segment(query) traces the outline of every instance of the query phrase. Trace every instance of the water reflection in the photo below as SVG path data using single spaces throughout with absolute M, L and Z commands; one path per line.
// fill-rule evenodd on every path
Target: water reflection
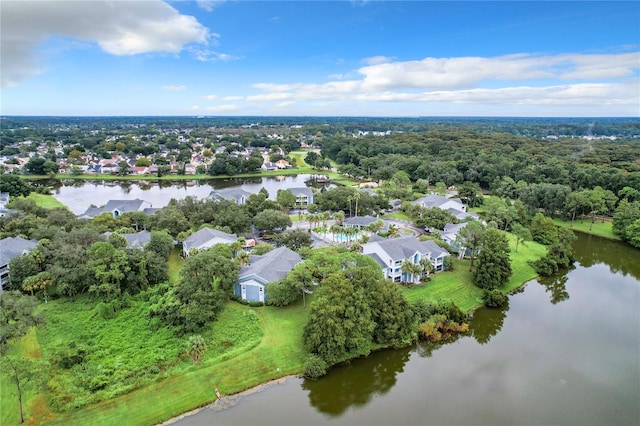
M 487 308 L 481 308 L 476 310 L 469 324 L 469 329 L 471 334 L 478 343 L 485 344 L 489 342 L 493 336 L 497 335 L 502 328 L 509 309 L 509 303 L 507 302 L 502 307 L 489 309 Z
M 404 348 L 398 350 L 377 352 L 366 358 L 357 360 L 358 366 L 348 365 L 332 369 L 328 375 L 317 381 L 305 380 L 302 384 L 302 389 L 308 391 L 309 403 L 320 412 L 332 416 L 339 416 L 350 408 L 365 405 L 377 396 L 386 394 L 396 383 L 398 374 L 402 372 L 406 363 L 410 357 L 411 348 Z
M 551 303 L 556 304 L 563 301 L 568 300 L 570 296 L 566 288 L 568 280 L 568 276 L 565 269 L 565 271 L 554 274 L 548 277 L 542 277 L 538 278 L 538 282 L 545 287 L 545 291 L 551 293 Z
M 577 262 L 586 267 L 601 263 L 607 264 L 612 273 L 622 273 L 625 277 L 628 273 L 635 278 L 640 280 L 640 250 L 622 242 L 595 237 L 584 233 L 576 232 L 578 239 L 574 244 L 574 253 Z

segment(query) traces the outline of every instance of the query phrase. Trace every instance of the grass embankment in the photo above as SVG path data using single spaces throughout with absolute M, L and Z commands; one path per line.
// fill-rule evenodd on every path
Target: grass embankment
M 618 236 L 613 233 L 612 226 L 612 222 L 607 220 L 603 222 L 597 219 L 592 226 L 590 218 L 576 219 L 572 225 L 571 221 L 563 218 L 555 218 L 553 220 L 556 225 L 565 227 L 573 230 L 614 240 L 621 240 Z
M 448 299 L 452 301 L 462 310 L 466 312 L 471 311 L 483 305 L 482 300 L 483 290 L 473 285 L 472 274 L 469 270 L 469 259 L 460 260 L 454 259 L 454 272 L 447 271 L 433 275 L 431 281 L 417 286 L 410 287 L 405 290 L 405 295 L 410 302 L 418 300 L 428 300 Z M 511 251 L 510 255 L 513 274 L 501 290 L 505 292 L 511 291 L 537 276 L 536 272 L 527 262 L 538 260 L 546 254 L 546 247 L 534 242 L 527 242 L 525 247 L 521 242 L 518 248 L 519 252 L 515 253 L 515 241 L 509 236 Z
M 49 209 L 61 207 L 62 208 L 69 208 L 56 199 L 53 195 L 35 193 L 33 192 L 26 198 L 34 201 L 38 206 Z
M 38 329 L 38 334 L 32 333 L 12 350 L 38 354 L 42 352 L 46 359 L 55 358 L 57 350 L 72 341 L 90 347 L 88 363 L 94 362 L 124 377 L 136 377 L 137 383 L 115 382 L 116 388 L 102 389 L 104 401 L 58 413 L 52 411 L 43 395 L 29 395 L 24 409 L 30 423 L 54 424 L 139 425 L 154 424 L 215 401 L 215 388 L 223 394 L 233 394 L 283 376 L 301 373 L 305 355 L 302 336 L 308 313 L 301 302 L 286 308 L 261 307 L 253 309 L 230 301 L 218 320 L 202 334 L 208 344 L 207 352 L 198 366 L 181 353 L 186 338 L 178 338 L 167 329 L 151 330 L 146 319 L 146 302 L 134 300 L 112 320 L 104 320 L 96 313 L 94 301 L 88 298 L 75 301 L 55 300 L 43 306 L 49 326 Z M 467 260 L 455 261 L 455 271 L 435 274 L 431 282 L 406 289 L 405 294 L 410 301 L 421 299 L 426 301 L 444 298 L 452 300 L 465 312 L 481 306 L 481 290 L 472 285 Z M 527 263 L 544 255 L 545 247 L 529 241 L 526 246 L 520 245 L 518 253 L 511 252 L 513 275 L 502 291 L 511 291 L 537 275 Z M 2 387 L 2 425 L 17 419 L 15 392 L 3 382 Z M 90 403 L 93 394 L 74 388 L 78 381 L 65 376 L 56 379 L 73 397 L 90 398 L 84 403 Z M 177 281 L 182 262 L 177 248 L 169 258 L 169 271 L 172 281 Z M 143 379 L 136 373 L 159 365 L 164 369 Z M 127 374 L 127 369 L 135 374 Z

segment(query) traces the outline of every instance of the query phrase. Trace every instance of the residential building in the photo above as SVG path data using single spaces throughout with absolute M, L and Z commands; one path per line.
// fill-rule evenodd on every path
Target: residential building
M 10 194 L 7 192 L 0 192 L 0 217 L 4 216 L 11 211 L 7 207 L 8 202 L 9 204 L 10 198 Z
M 36 247 L 37 242 L 34 240 L 28 240 L 18 237 L 10 237 L 0 240 L 0 291 L 2 291 L 9 281 L 9 265 L 12 259 L 16 257 L 27 253 Z
M 314 195 L 312 190 L 308 187 L 294 187 L 289 189 L 296 197 L 296 207 L 306 207 L 314 202 Z
M 412 202 L 414 205 L 418 205 L 422 207 L 429 208 L 439 208 L 445 210 L 451 209 L 451 208 L 459 211 L 466 212 L 467 208 L 460 199 L 454 198 L 449 198 L 441 196 L 434 194 L 429 195 L 418 199 Z
M 246 200 L 252 193 L 240 188 L 226 188 L 212 191 L 209 195 L 210 198 L 219 199 L 231 200 L 235 201 L 239 205 L 245 204 Z
M 202 228 L 202 229 L 192 234 L 183 241 L 183 254 L 185 258 L 188 257 L 191 250 L 205 250 L 219 244 L 230 244 L 238 240 L 236 234 L 229 234 L 222 231 L 210 228 Z
M 152 207 L 151 203 L 138 199 L 133 200 L 109 200 L 106 205 L 99 207 L 90 207 L 82 214 L 78 216 L 81 218 L 93 218 L 103 213 L 111 213 L 115 219 L 124 213 L 140 211 L 141 212 Z
M 357 228 L 360 230 L 379 220 L 378 218 L 370 216 L 359 216 L 355 217 L 348 218 L 343 221 L 343 227 L 352 227 Z
M 285 277 L 298 263 L 302 261 L 302 257 L 297 253 L 283 245 L 261 256 L 251 256 L 249 265 L 243 266 L 240 271 L 238 283 L 235 286 L 234 293 L 244 300 L 252 302 L 265 302 L 268 296 L 266 290 L 266 285 L 271 282 L 276 282 Z
M 418 266 L 421 260 L 425 258 L 429 260 L 437 271 L 444 270 L 444 258 L 450 254 L 431 241 L 422 242 L 412 236 L 404 237 L 387 239 L 367 243 L 362 246 L 362 253 L 374 259 L 381 266 L 385 278 L 393 280 L 395 282 L 416 282 L 420 277 L 415 274 L 407 274 L 402 271 L 402 265 L 406 260 Z
M 151 240 L 151 235 L 149 231 L 144 230 L 137 233 L 127 234 L 118 234 L 121 236 L 127 241 L 127 247 L 132 248 L 143 249 L 146 244 Z M 107 239 L 113 233 L 109 232 L 103 233 Z

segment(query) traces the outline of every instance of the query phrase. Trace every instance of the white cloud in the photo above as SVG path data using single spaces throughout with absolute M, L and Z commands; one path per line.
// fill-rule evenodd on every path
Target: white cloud
M 36 50 L 39 44 L 53 36 L 59 36 L 94 42 L 104 51 L 113 55 L 133 55 L 142 53 L 159 52 L 178 53 L 189 43 L 207 43 L 210 35 L 208 29 L 198 22 L 194 17 L 181 14 L 168 4 L 158 0 L 130 1 L 6 1 L 0 2 L 1 21 L 2 87 L 16 86 L 21 81 L 42 72 Z
M 227 96 L 222 99 L 225 101 L 235 101 L 242 100 L 243 98 L 243 96 Z
M 210 12 L 223 3 L 224 3 L 225 0 L 196 0 L 197 5 L 201 8 L 205 10 Z
M 197 60 L 204 62 L 216 62 L 218 61 L 227 62 L 240 59 L 240 57 L 235 56 L 228 54 L 222 53 L 205 48 L 201 47 L 194 47 L 189 50 Z
M 426 58 L 419 61 L 389 62 L 365 66 L 359 69 L 360 79 L 332 81 L 323 84 L 295 83 L 287 84 L 257 83 L 252 86 L 262 92 L 245 98 L 251 102 L 275 102 L 279 104 L 297 101 L 447 103 L 484 105 L 591 105 L 595 106 L 610 105 L 640 106 L 640 86 L 638 76 L 640 65 L 640 52 L 627 53 L 583 55 L 579 54 L 543 55 L 520 54 L 495 57 Z
M 217 100 L 218 98 L 218 96 L 213 94 L 211 95 L 209 95 L 203 96 L 204 99 L 212 101 L 210 100 Z
M 366 64 L 369 65 L 377 65 L 391 62 L 393 59 L 392 57 L 382 56 L 373 56 L 375 57 L 363 58 L 361 62 Z
M 183 91 L 187 89 L 187 86 L 185 85 L 167 85 L 163 86 L 164 91 L 165 90 L 177 92 L 178 91 Z

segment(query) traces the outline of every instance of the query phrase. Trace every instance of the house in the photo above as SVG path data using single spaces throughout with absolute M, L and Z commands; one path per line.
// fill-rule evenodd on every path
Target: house
M 361 216 L 357 217 L 353 217 L 343 220 L 343 227 L 352 227 L 357 228 L 360 230 L 379 220 L 378 218 L 370 216 Z
M 223 189 L 217 190 L 212 191 L 209 195 L 210 198 L 218 199 L 231 200 L 235 201 L 237 204 L 241 205 L 245 204 L 246 200 L 251 194 L 251 193 L 247 191 L 240 188 L 227 188 Z
M 183 242 L 183 254 L 185 258 L 188 257 L 191 250 L 205 250 L 219 244 L 231 244 L 237 240 L 237 236 L 234 234 L 229 234 L 219 230 L 205 227 L 186 238 Z
M 443 197 L 435 194 L 431 194 L 429 195 L 418 199 L 412 202 L 414 205 L 418 205 L 425 208 L 439 208 L 443 210 L 454 209 L 459 211 L 466 212 L 467 208 L 460 199 Z
M 261 256 L 251 256 L 249 265 L 243 266 L 240 271 L 238 283 L 235 285 L 234 294 L 238 296 L 242 299 L 251 302 L 263 302 L 267 299 L 266 289 L 266 285 L 271 282 L 275 282 L 285 277 L 298 263 L 302 261 L 302 257 L 297 253 L 283 245 Z
M 9 203 L 10 199 L 10 194 L 7 192 L 0 192 L 0 217 L 4 216 L 8 213 L 10 213 L 10 209 L 7 208 L 7 204 Z
M 475 220 L 480 220 L 480 218 L 478 214 L 471 212 L 462 211 L 454 208 L 448 208 L 447 211 L 448 211 L 455 217 L 460 221 L 464 221 L 468 219 Z
M 379 264 L 383 271 L 385 278 L 398 282 L 418 281 L 419 277 L 418 274 L 408 274 L 402 271 L 402 264 L 407 261 L 419 266 L 421 259 L 428 259 L 432 264 L 436 271 L 444 270 L 444 258 L 450 255 L 447 251 L 441 248 L 431 241 L 422 242 L 412 236 L 388 239 L 366 243 L 362 247 L 362 253 L 374 259 Z
M 111 213 L 115 219 L 124 213 L 140 211 L 141 212 L 152 207 L 150 203 L 146 201 L 138 199 L 133 200 L 110 200 L 102 207 L 89 207 L 83 214 L 79 215 L 79 218 L 93 218 L 103 213 Z
M 37 242 L 34 240 L 28 240 L 18 237 L 10 237 L 0 240 L 0 292 L 4 289 L 5 285 L 8 285 L 9 279 L 9 265 L 12 259 L 16 257 L 27 253 L 36 247 Z
M 279 169 L 283 169 L 290 168 L 291 166 L 289 162 L 283 159 L 280 159 L 275 162 L 277 168 Z
M 264 170 L 269 171 L 277 170 L 278 168 L 276 164 L 277 163 L 269 162 L 264 162 L 262 166 L 260 167 Z
M 296 197 L 296 204 L 295 202 L 296 207 L 306 207 L 314 202 L 314 198 L 313 191 L 308 187 L 294 187 L 289 189 Z
M 151 235 L 149 231 L 144 230 L 137 233 L 127 234 L 118 234 L 121 236 L 127 241 L 127 247 L 132 248 L 143 249 L 146 244 L 151 240 Z M 112 232 L 105 232 L 103 235 L 108 239 Z

